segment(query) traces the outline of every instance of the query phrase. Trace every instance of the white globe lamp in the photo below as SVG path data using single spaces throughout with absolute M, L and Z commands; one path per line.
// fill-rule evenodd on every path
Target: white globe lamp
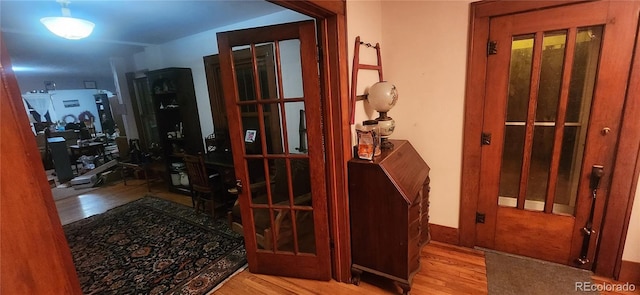
M 369 88 L 367 99 L 372 108 L 379 112 L 379 117 L 375 119 L 378 121 L 378 127 L 380 131 L 381 139 L 381 149 L 393 149 L 393 144 L 388 139 L 395 129 L 395 121 L 386 114 L 396 104 L 398 97 L 398 92 L 396 86 L 387 81 L 382 81 L 376 83 Z

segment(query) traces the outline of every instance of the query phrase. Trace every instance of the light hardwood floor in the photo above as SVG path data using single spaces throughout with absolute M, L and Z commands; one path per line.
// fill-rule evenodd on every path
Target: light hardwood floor
M 420 271 L 414 278 L 411 295 L 463 294 L 487 294 L 487 284 L 484 254 L 482 251 L 436 242 L 432 242 L 422 249 Z M 214 293 L 217 294 L 251 294 L 334 294 L 338 295 L 365 294 L 400 294 L 400 289 L 388 280 L 364 273 L 359 286 L 333 281 L 325 282 L 274 276 L 258 275 L 245 270 L 233 277 Z M 152 191 L 148 193 L 144 180 L 130 180 L 126 187 L 120 182 L 113 183 L 86 194 L 55 201 L 62 224 L 67 224 L 105 211 L 143 197 L 148 194 L 182 204 L 191 206 L 191 197 L 168 192 L 163 182 L 152 182 Z M 618 283 L 609 279 L 594 276 L 595 283 Z M 603 293 L 608 295 L 621 294 L 640 294 L 640 289 L 633 293 Z

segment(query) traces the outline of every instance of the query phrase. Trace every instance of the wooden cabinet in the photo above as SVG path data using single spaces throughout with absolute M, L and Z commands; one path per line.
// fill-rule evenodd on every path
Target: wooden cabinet
M 406 295 L 410 290 L 412 278 L 419 269 L 420 248 L 430 240 L 428 223 L 429 191 L 429 167 L 407 140 L 391 140 L 395 146 L 394 150 L 384 151 L 372 161 L 353 159 L 348 162 L 350 205 L 352 260 L 352 274 L 354 284 L 358 284 L 360 274 L 364 271 L 376 274 L 394 280 L 403 290 Z
M 142 151 L 151 151 L 155 149 L 154 145 L 159 145 L 160 141 L 158 131 L 158 125 L 156 121 L 156 111 L 154 105 L 151 89 L 147 75 L 147 70 L 144 74 L 140 73 L 138 74 L 131 72 L 126 73 L 126 77 L 136 124 L 138 128 L 138 139 L 140 140 Z
M 160 144 L 165 160 L 167 173 L 171 174 L 176 167 L 185 167 L 178 164 L 183 162 L 183 156 L 185 152 L 192 154 L 203 152 L 203 141 L 198 113 L 194 87 L 191 70 L 187 68 L 168 68 L 159 70 L 149 71 L 147 74 L 153 101 Z M 169 187 L 171 191 L 189 194 L 190 190 L 188 184 L 175 183 L 175 177 L 167 176 L 169 183 Z

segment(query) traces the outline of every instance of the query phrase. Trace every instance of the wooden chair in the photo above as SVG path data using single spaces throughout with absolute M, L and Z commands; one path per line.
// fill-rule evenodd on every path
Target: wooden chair
M 216 186 L 215 181 L 220 177 L 217 173 L 209 175 L 207 172 L 202 153 L 198 153 L 197 155 L 191 155 L 185 153 L 183 159 L 185 163 L 190 185 L 193 204 L 198 214 L 201 206 L 202 206 L 203 213 L 206 209 L 206 203 L 211 202 L 211 215 L 215 217 L 216 201 L 215 203 L 217 189 L 222 186 Z
M 126 180 L 126 176 L 128 171 L 138 171 L 142 173 L 145 179 L 147 187 L 149 192 L 151 191 L 150 187 L 149 176 L 149 163 L 145 162 L 141 157 L 142 152 L 139 152 L 139 141 L 138 139 L 132 139 L 127 143 L 127 137 L 117 137 L 116 140 L 116 144 L 118 148 L 119 157 L 118 158 L 118 166 L 120 167 L 121 175 L 124 185 L 127 185 Z M 139 153 L 136 157 L 132 157 L 132 150 L 135 150 L 136 148 Z
M 272 228 L 270 221 L 269 210 L 259 210 L 254 213 L 254 225 L 247 225 L 243 224 L 239 203 L 237 200 L 228 214 L 228 220 L 231 228 L 239 234 L 243 234 L 243 226 L 254 226 L 256 233 L 256 241 L 259 246 L 266 250 L 272 250 L 276 244 L 279 250 L 283 250 L 284 245 L 291 242 L 293 233 L 291 224 L 292 218 L 289 209 L 274 209 L 274 223 Z M 309 174 L 308 160 L 304 159 L 291 159 L 291 168 L 292 184 L 294 199 L 294 204 L 298 206 L 307 205 L 311 205 L 312 201 Z M 270 182 L 272 202 L 275 205 L 279 205 L 284 206 L 289 205 L 289 191 L 286 168 L 284 160 L 278 158 L 275 162 L 274 169 Z M 251 202 L 261 204 L 267 204 L 266 182 L 262 181 L 250 185 L 250 189 L 254 198 Z M 310 234 L 303 229 L 301 224 L 313 218 L 310 212 L 304 212 L 299 214 L 295 217 L 298 223 L 298 238 Z M 275 240 L 273 240 L 272 232 L 275 232 Z

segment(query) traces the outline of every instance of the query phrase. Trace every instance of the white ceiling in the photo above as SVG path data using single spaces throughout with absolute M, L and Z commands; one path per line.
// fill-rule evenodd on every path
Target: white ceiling
M 81 40 L 67 40 L 53 35 L 38 21 L 43 17 L 61 15 L 60 5 L 54 0 L 0 0 L 0 22 L 4 41 L 11 57 L 12 64 L 19 79 L 32 75 L 41 77 L 45 74 L 58 76 L 102 75 L 106 77 L 111 76 L 109 65 L 109 58 L 115 56 L 127 57 L 151 44 L 160 44 L 183 37 L 249 19 L 278 12 L 285 9 L 274 4 L 260 0 L 210 0 L 188 1 L 140 0 L 119 1 L 91 0 L 73 0 L 69 6 L 72 16 L 89 20 L 96 24 L 93 34 L 88 38 Z

